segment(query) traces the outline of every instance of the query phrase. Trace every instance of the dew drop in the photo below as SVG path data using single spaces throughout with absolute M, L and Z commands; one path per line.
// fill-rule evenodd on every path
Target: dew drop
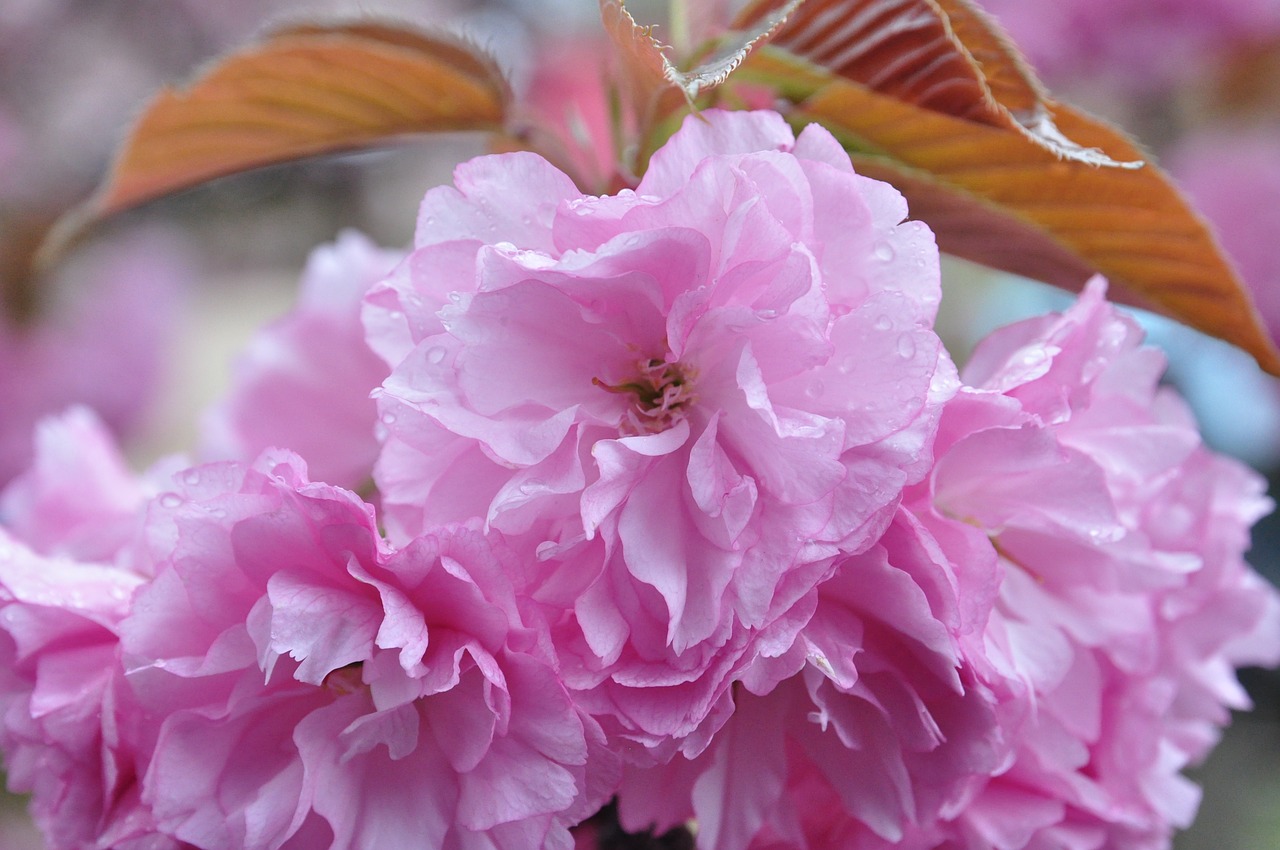
M 892 321 L 890 317 L 882 314 L 875 320 L 874 325 L 875 329 L 881 331 L 888 331 L 892 326 Z
M 779 314 L 778 310 L 770 309 L 758 311 L 757 315 L 761 318 L 767 320 L 771 320 L 777 318 Z
M 896 255 L 895 249 L 887 242 L 881 241 L 876 243 L 873 250 L 874 256 L 881 261 L 888 262 L 893 260 Z
M 193 468 L 183 472 L 180 479 L 186 484 L 192 486 L 200 485 L 201 479 L 201 474 L 199 470 Z
M 836 370 L 841 374 L 848 374 L 853 371 L 857 364 L 855 357 L 849 357 L 840 362 Z
M 181 505 L 183 502 L 182 498 L 178 495 L 174 493 L 165 493 L 160 498 L 160 504 L 167 508 L 175 508 Z
M 814 381 L 805 389 L 805 393 L 809 398 L 816 399 L 822 396 L 825 391 L 825 384 L 821 381 Z
M 534 495 L 542 492 L 545 487 L 545 483 L 543 480 L 534 478 L 522 483 L 517 488 L 518 493 L 525 496 Z
M 429 363 L 438 364 L 442 362 L 446 354 L 445 348 L 438 346 L 436 346 L 429 349 L 426 353 L 426 358 Z
M 387 412 L 381 415 L 381 421 L 387 425 L 391 425 L 395 423 L 396 419 L 396 415 L 392 412 Z
M 915 354 L 917 349 L 914 337 L 908 333 L 902 333 L 897 340 L 897 352 L 900 357 L 904 359 L 911 359 Z

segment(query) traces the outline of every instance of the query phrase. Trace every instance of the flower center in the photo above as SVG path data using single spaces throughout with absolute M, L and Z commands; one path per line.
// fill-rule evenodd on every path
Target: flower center
M 362 678 L 362 665 L 359 661 L 329 672 L 322 682 L 322 686 L 339 695 L 347 695 L 359 692 L 365 687 Z
M 617 384 L 608 384 L 598 378 L 593 378 L 593 383 L 610 393 L 634 395 L 635 401 L 628 409 L 623 425 L 624 430 L 633 435 L 652 434 L 663 431 L 682 419 L 694 400 L 691 383 L 692 373 L 680 364 L 658 359 L 638 360 L 636 376 L 632 380 Z

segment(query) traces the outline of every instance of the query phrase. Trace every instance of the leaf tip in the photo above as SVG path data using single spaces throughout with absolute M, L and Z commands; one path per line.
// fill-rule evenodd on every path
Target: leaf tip
M 38 274 L 46 274 L 77 244 L 83 240 L 99 216 L 95 199 L 73 208 L 57 219 L 44 236 L 31 258 L 31 269 Z

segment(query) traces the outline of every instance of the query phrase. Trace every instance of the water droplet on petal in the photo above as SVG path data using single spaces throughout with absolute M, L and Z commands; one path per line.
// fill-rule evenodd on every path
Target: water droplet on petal
M 892 321 L 890 317 L 882 314 L 875 320 L 874 327 L 880 331 L 888 331 L 892 326 Z
M 1032 349 L 1024 352 L 1019 359 L 1021 364 L 1025 367 L 1036 367 L 1043 363 L 1047 359 L 1044 352 L 1039 350 Z
M 805 390 L 805 393 L 809 398 L 816 399 L 822 396 L 825 391 L 825 386 L 823 382 L 814 380 Z
M 436 346 L 429 349 L 426 353 L 426 358 L 429 363 L 438 364 L 445 358 L 446 352 L 444 348 L 439 346 Z
M 896 255 L 895 249 L 887 242 L 881 241 L 876 243 L 873 250 L 874 256 L 881 261 L 888 262 L 893 260 Z
M 198 485 L 201 480 L 201 474 L 199 470 L 194 468 L 186 470 L 182 474 L 181 479 L 185 484 L 193 486 Z
M 175 508 L 179 506 L 183 503 L 183 499 L 176 493 L 165 493 L 160 498 L 160 504 L 167 508 Z
M 381 421 L 387 425 L 392 425 L 396 420 L 396 415 L 392 412 L 387 412 L 381 415 Z
M 916 353 L 917 348 L 916 342 L 912 334 L 908 333 L 903 333 L 898 337 L 897 344 L 897 352 L 900 357 L 904 359 L 911 359 Z
M 521 483 L 517 488 L 519 494 L 527 496 L 536 494 L 542 492 L 545 488 L 545 481 L 535 478 Z

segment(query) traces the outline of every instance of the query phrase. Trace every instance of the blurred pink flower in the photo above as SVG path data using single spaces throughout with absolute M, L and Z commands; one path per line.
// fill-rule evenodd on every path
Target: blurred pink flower
M 613 731 L 646 746 L 689 735 L 725 700 L 727 683 L 757 652 L 784 653 L 834 555 L 870 547 L 891 519 L 903 485 L 925 474 L 939 405 L 954 389 L 954 371 L 931 327 L 939 297 L 937 252 L 927 227 L 905 219 L 906 203 L 892 187 L 854 175 L 847 156 L 828 132 L 812 125 L 797 140 L 776 113 L 710 112 L 691 118 L 655 156 L 639 187 L 606 197 L 583 196 L 562 173 L 531 153 L 480 158 L 457 168 L 455 187 L 432 190 L 423 201 L 414 252 L 386 284 L 369 294 L 365 317 L 371 346 L 395 367 L 378 400 L 389 433 L 376 472 L 390 535 L 400 541 L 434 523 L 479 518 L 538 554 L 528 592 L 552 610 L 566 678 L 592 713 L 613 715 Z
M 230 463 L 194 467 L 179 476 L 181 487 L 152 503 L 146 527 L 158 576 L 143 589 L 122 629 L 128 680 L 154 731 L 141 795 L 163 832 L 207 849 L 415 846 L 478 849 L 496 846 L 570 848 L 569 827 L 600 807 L 615 784 L 598 728 L 578 713 L 544 654 L 545 638 L 520 619 L 503 555 L 476 532 L 458 528 L 427 532 L 399 552 L 389 552 L 378 536 L 371 509 L 349 492 L 307 480 L 301 461 L 291 453 L 267 452 L 252 466 Z
M 1131 91 L 1141 92 L 1184 81 L 1202 72 L 1233 47 L 1280 34 L 1280 5 L 1272 0 L 1068 0 L 1045 4 L 1014 0 L 981 0 L 981 6 L 991 13 L 1012 36 L 1013 42 L 1052 83 L 1104 78 Z
M 1260 478 L 1234 461 L 1207 452 L 1181 399 L 1156 385 L 1165 362 L 1158 350 L 1140 347 L 1141 330 L 1103 300 L 1104 284 L 1095 280 L 1069 311 L 1004 327 L 981 344 L 964 372 L 966 387 L 944 413 L 933 475 L 906 500 L 942 540 L 964 541 L 964 559 L 988 536 L 999 558 L 1002 582 L 992 618 L 968 655 L 990 660 L 990 687 L 1006 692 L 1003 723 L 1018 743 L 1016 760 L 952 820 L 935 826 L 942 834 L 1003 848 L 1166 847 L 1172 828 L 1190 823 L 1199 793 L 1178 771 L 1205 755 L 1232 708 L 1248 703 L 1232 672 L 1235 666 L 1280 661 L 1280 611 L 1275 592 L 1243 562 L 1249 526 L 1270 507 Z
M 369 394 L 387 378 L 388 368 L 366 345 L 360 317 L 360 301 L 371 286 L 389 273 L 402 258 L 404 253 L 379 248 L 361 234 L 347 230 L 334 243 L 314 250 L 303 274 L 298 305 L 291 313 L 259 332 L 239 362 L 231 395 L 204 416 L 203 424 L 205 457 L 250 460 L 269 447 L 291 448 L 307 461 L 310 476 L 339 486 L 356 489 L 369 482 L 379 446 L 375 434 L 377 407 Z
M 77 253 L 59 274 L 56 286 L 45 284 L 56 297 L 29 323 L 18 325 L 0 316 L 0 395 L 6 406 L 0 419 L 0 483 L 6 482 L 26 467 L 32 458 L 31 435 L 36 422 L 73 404 L 87 404 L 117 434 L 138 425 L 158 387 L 178 296 L 192 272 L 184 245 L 168 231 L 152 230 L 129 235 L 116 242 L 99 242 Z
M 560 154 L 566 167 L 572 166 L 572 173 L 586 183 L 579 188 L 590 191 L 604 191 L 615 178 L 618 165 L 606 91 L 595 74 L 584 72 L 593 69 L 602 74 L 608 73 L 610 57 L 602 40 L 554 35 L 538 48 L 543 60 L 536 63 L 526 99 L 526 107 L 548 134 L 553 144 L 551 149 Z
M 1189 135 L 1166 157 L 1164 164 L 1195 203 L 1196 207 L 1213 225 L 1224 247 L 1248 285 L 1273 339 L 1280 340 L 1280 253 L 1274 245 L 1275 234 L 1280 233 L 1280 147 L 1275 126 L 1256 129 L 1208 130 Z

